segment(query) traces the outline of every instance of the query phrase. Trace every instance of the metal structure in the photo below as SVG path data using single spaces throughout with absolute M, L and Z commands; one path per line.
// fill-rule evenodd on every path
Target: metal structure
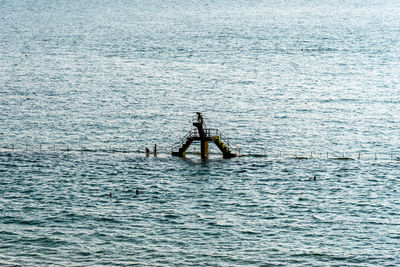
M 184 157 L 187 150 L 194 141 L 200 141 L 200 151 L 202 159 L 206 159 L 209 155 L 209 142 L 215 143 L 222 153 L 224 158 L 232 158 L 238 156 L 238 148 L 231 145 L 227 138 L 217 129 L 210 129 L 205 126 L 204 120 L 200 112 L 196 112 L 198 113 L 193 117 L 193 124 L 196 128 L 191 130 L 182 138 L 180 142 L 173 147 L 172 151 L 172 155 L 175 156 Z

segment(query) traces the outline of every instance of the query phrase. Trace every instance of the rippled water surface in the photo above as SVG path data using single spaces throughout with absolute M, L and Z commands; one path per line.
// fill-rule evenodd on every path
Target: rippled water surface
M 0 4 L 0 265 L 12 266 L 43 265 L 85 266 L 89 265 L 214 266 L 305 266 L 335 265 L 340 266 L 400 266 L 400 203 L 399 199 L 400 159 L 400 5 L 398 1 L 305 1 L 301 0 L 287 1 L 134 1 L 15 1 L 3 0 Z M 207 126 L 218 129 L 241 149 L 242 157 L 225 160 L 215 145 L 210 145 L 211 157 L 203 162 L 196 153 L 189 153 L 185 160 L 170 156 L 171 147 L 191 129 L 192 117 L 198 111 L 203 112 Z M 158 146 L 158 156 L 145 157 L 144 147 L 152 148 Z M 189 152 L 199 151 L 198 144 L 193 144 Z

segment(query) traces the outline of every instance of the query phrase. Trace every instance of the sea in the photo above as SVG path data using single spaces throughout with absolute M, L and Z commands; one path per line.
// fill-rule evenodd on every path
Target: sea
M 396 0 L 233 0 L 78 0 L 0 0 L 0 266 L 400 266 L 400 2 Z M 217 146 L 210 142 L 210 156 L 203 161 L 199 155 L 200 145 L 194 141 L 183 159 L 170 154 L 193 127 L 193 116 L 201 112 L 207 127 L 219 130 L 237 150 L 239 157 L 224 159 Z

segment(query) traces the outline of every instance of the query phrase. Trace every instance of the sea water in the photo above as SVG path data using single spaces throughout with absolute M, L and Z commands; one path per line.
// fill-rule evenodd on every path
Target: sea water
M 12 266 L 47 265 L 80 266 L 94 265 L 209 266 L 322 266 L 396 266 L 400 264 L 400 204 L 399 197 L 400 161 L 400 3 L 394 0 L 318 1 L 314 0 L 204 1 L 138 1 L 134 0 L 104 1 L 23 1 L 1 0 L 0 8 L 0 265 Z M 210 144 L 210 158 L 203 162 L 198 155 L 199 145 L 194 143 L 185 159 L 170 156 L 172 147 L 192 128 L 192 116 L 202 111 L 207 127 L 218 129 L 234 144 L 239 146 L 242 157 L 225 160 L 215 145 Z M 155 143 L 158 149 L 157 157 L 144 155 L 146 146 L 152 151 Z

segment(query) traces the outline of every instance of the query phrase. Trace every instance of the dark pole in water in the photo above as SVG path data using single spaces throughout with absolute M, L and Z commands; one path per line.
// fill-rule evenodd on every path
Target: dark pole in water
M 202 159 L 206 159 L 208 155 L 208 142 L 206 138 L 207 137 L 203 127 L 204 121 L 204 120 L 200 112 L 197 112 L 197 122 L 194 122 L 193 125 L 197 127 L 199 133 L 201 144 L 201 157 Z

